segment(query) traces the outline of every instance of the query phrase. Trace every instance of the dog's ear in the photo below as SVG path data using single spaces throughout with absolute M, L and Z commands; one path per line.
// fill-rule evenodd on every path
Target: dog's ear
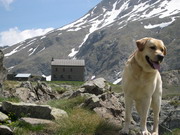
M 137 46 L 139 50 L 139 51 L 143 51 L 146 43 L 149 39 L 150 38 L 143 38 L 141 39 L 136 41 Z
M 167 49 L 164 45 L 164 52 L 163 52 L 165 56 L 167 53 Z

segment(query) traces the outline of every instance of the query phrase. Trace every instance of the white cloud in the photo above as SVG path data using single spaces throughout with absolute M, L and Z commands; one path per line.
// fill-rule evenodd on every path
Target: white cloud
M 8 31 L 0 32 L 0 46 L 4 46 L 6 45 L 10 46 L 25 40 L 29 38 L 30 38 L 43 35 L 52 30 L 53 30 L 53 28 L 41 29 L 33 29 L 21 31 L 16 27 L 14 28 L 10 28 Z
M 4 7 L 8 10 L 10 9 L 10 4 L 14 2 L 16 0 L 0 0 L 0 3 L 2 3 Z

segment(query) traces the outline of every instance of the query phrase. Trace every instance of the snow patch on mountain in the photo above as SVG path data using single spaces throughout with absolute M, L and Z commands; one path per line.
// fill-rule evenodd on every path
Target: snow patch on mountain
M 121 82 L 122 80 L 122 78 L 120 78 L 116 80 L 112 83 L 114 84 L 117 84 Z
M 80 49 L 82 46 L 88 38 L 90 34 L 91 33 L 88 33 L 83 40 L 83 41 L 79 46 Z
M 58 36 L 62 35 L 62 33 L 59 33 Z
M 84 20 L 88 18 L 87 17 L 91 14 L 88 14 L 78 20 L 70 24 L 65 26 L 58 29 L 56 30 L 62 30 L 60 31 L 65 30 L 72 28 L 77 28 L 86 23 L 87 19 L 86 21 Z
M 117 0 L 113 5 L 113 7 L 111 11 L 106 11 L 104 17 L 101 21 L 103 20 L 103 24 L 100 28 L 104 27 L 114 22 L 117 17 L 121 11 L 122 9 L 121 8 L 126 8 L 125 4 L 126 6 L 126 2 L 123 4 L 120 9 L 116 9 L 117 4 Z
M 146 29 L 152 29 L 158 27 L 163 28 L 168 26 L 174 22 L 175 20 L 174 16 L 172 19 L 172 21 L 168 22 L 166 22 L 158 24 L 150 25 L 152 24 L 146 25 L 143 27 Z
M 18 53 L 18 49 L 24 44 L 22 44 L 20 45 L 14 49 L 10 52 L 5 54 L 4 56 L 7 57 L 12 55 L 16 53 L 17 51 Z
M 12 66 L 8 68 L 8 72 L 12 70 L 15 66 Z
M 150 18 L 155 16 L 159 16 L 159 18 L 163 18 L 174 15 L 180 12 L 180 8 L 179 10 L 180 5 L 180 1 L 178 0 L 174 0 L 168 1 L 170 0 L 166 0 L 164 1 L 160 0 L 151 5 L 149 4 L 144 3 L 147 4 L 144 6 L 148 7 L 152 7 L 150 8 L 146 8 L 144 7 L 145 10 L 141 10 L 142 7 L 139 7 L 139 10 L 144 11 L 143 15 L 140 17 L 145 18 Z M 160 5 L 157 7 L 155 7 L 155 4 Z M 151 11 L 148 14 L 148 12 L 150 9 Z
M 45 50 L 46 48 L 45 47 L 38 52 L 39 53 Z
M 31 44 L 33 42 L 34 44 L 34 41 L 38 39 L 35 38 L 33 39 L 28 42 L 27 43 L 27 44 Z
M 43 36 L 39 39 L 41 40 L 47 37 L 45 36 Z
M 71 57 L 74 57 L 78 52 L 77 50 L 76 52 L 74 47 L 72 50 L 71 48 L 71 53 L 67 56 Z
M 164 0 L 166 1 L 159 0 L 154 3 L 150 4 L 150 2 L 148 1 L 142 2 L 138 4 L 133 7 L 127 7 L 129 1 L 128 1 L 122 6 L 121 6 L 119 10 L 121 10 L 123 13 L 126 9 L 129 10 L 129 8 L 131 8 L 133 9 L 132 10 L 121 16 L 120 15 L 120 19 L 123 20 L 119 22 L 119 25 L 124 25 L 119 27 L 122 27 L 126 26 L 127 23 L 130 22 L 134 21 L 147 19 L 158 16 L 160 18 L 164 18 L 169 16 L 174 15 L 180 12 L 179 8 L 180 6 L 180 1 L 176 0 L 170 0 L 172 1 Z M 125 7 L 124 9 L 120 9 L 123 7 Z
M 26 46 L 23 46 L 23 44 L 21 44 L 14 49 L 10 52 L 5 54 L 5 55 L 3 56 L 8 57 L 26 48 L 34 43 L 33 41 L 37 39 L 35 39 L 33 40 L 28 42 Z
M 165 8 L 164 13 L 159 17 L 162 18 L 167 17 L 171 15 L 174 15 L 180 12 L 180 1 L 178 0 L 174 0 L 168 1 L 170 0 L 166 0 L 164 1 L 163 2 L 161 8 L 164 6 Z
M 69 29 L 66 31 L 78 31 L 82 29 L 77 27 L 73 29 Z
M 39 44 L 37 47 L 33 49 L 31 53 L 29 55 L 30 57 L 33 53 L 34 55 L 34 53 L 37 49 L 39 46 Z
M 31 48 L 27 51 L 30 52 L 34 49 L 32 48 Z
M 91 80 L 95 79 L 96 77 L 94 74 L 91 78 Z

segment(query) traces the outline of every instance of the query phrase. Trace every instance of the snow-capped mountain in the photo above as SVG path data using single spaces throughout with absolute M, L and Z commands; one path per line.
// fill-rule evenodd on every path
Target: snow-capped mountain
M 179 39 L 180 32 L 179 28 L 180 20 L 180 1 L 176 0 L 102 0 L 99 4 L 89 11 L 86 15 L 72 23 L 60 28 L 54 30 L 42 36 L 29 39 L 5 49 L 4 48 L 5 58 L 5 63 L 8 69 L 12 72 L 29 72 L 35 74 L 39 74 L 50 75 L 50 63 L 52 58 L 70 58 L 85 59 L 87 74 L 86 78 L 89 79 L 100 76 L 105 78 L 110 81 L 115 83 L 121 80 L 121 72 L 125 61 L 132 51 L 136 48 L 135 41 L 140 38 L 148 36 L 162 39 L 165 43 L 168 49 L 169 54 L 167 57 L 162 69 L 163 70 L 179 69 L 180 65 L 178 58 L 180 38 Z

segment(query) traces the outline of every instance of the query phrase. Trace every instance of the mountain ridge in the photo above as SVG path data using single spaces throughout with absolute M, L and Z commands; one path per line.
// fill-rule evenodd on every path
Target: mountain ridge
M 5 66 L 12 72 L 29 72 L 37 74 L 50 75 L 50 62 L 52 58 L 85 59 L 86 63 L 86 71 L 87 69 L 86 79 L 90 79 L 93 77 L 101 76 L 105 78 L 109 81 L 113 82 L 121 78 L 121 73 L 125 62 L 130 54 L 136 48 L 135 41 L 143 37 L 153 37 L 161 39 L 167 44 L 168 52 L 177 54 L 179 52 L 178 45 L 179 43 L 178 34 L 180 30 L 177 29 L 180 22 L 180 3 L 176 0 L 157 0 L 159 1 L 151 0 L 140 0 L 136 1 L 130 0 L 102 0 L 98 5 L 93 8 L 86 14 L 82 17 L 74 22 L 57 29 L 55 29 L 42 36 L 41 36 L 26 40 L 3 50 L 5 54 Z M 178 55 L 171 58 L 169 54 L 163 65 L 163 70 L 179 69 Z

